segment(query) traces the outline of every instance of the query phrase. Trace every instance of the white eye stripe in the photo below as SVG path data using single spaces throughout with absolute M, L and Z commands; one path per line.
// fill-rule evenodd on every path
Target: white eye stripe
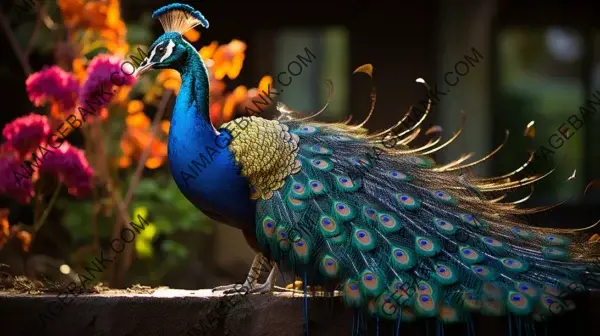
M 153 60 L 155 54 L 157 49 L 160 45 L 164 43 L 164 42 L 165 41 L 161 42 L 155 46 L 155 47 L 151 52 L 150 56 L 148 58 L 149 62 Z
M 166 52 L 162 58 L 161 58 L 159 62 L 163 62 L 166 59 L 172 54 L 173 50 L 174 46 L 175 48 L 175 43 L 171 40 L 169 40 L 169 42 L 166 48 L 167 48 Z

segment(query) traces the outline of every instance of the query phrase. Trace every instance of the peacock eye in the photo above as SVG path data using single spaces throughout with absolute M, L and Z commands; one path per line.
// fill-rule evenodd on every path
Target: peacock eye
M 161 53 L 165 51 L 165 47 L 159 47 L 158 50 L 158 52 L 162 52 Z

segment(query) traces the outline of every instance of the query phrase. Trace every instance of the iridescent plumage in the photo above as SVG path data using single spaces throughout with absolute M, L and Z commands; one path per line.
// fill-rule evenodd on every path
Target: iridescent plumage
M 437 316 L 446 322 L 459 321 L 462 313 L 474 310 L 491 315 L 505 315 L 508 311 L 518 315 L 537 314 L 541 316 L 562 311 L 571 306 L 562 299 L 575 290 L 582 291 L 586 283 L 598 278 L 598 270 L 593 267 L 599 249 L 586 240 L 587 236 L 572 231 L 529 227 L 514 215 L 528 211 L 507 203 L 494 202 L 471 191 L 478 188 L 481 193 L 503 188 L 510 182 L 482 183 L 467 177 L 459 170 L 444 170 L 427 157 L 418 156 L 418 150 L 404 155 L 401 150 L 390 150 L 367 136 L 364 130 L 336 124 L 282 121 L 299 139 L 298 158 L 302 165 L 301 171 L 286 178 L 284 186 L 269 198 L 257 200 L 256 234 L 262 252 L 302 278 L 306 272 L 308 285 L 319 285 L 331 290 L 339 287 L 348 305 L 365 306 L 372 302 L 379 316 L 394 320 L 399 317 L 400 306 L 409 307 L 418 316 L 426 317 Z M 459 229 L 462 237 L 456 238 Z
M 427 156 L 451 143 L 461 132 L 457 132 L 447 141 L 441 144 L 440 128 L 434 127 L 423 133 L 438 136 L 420 148 L 408 147 L 421 131 L 419 127 L 427 112 L 410 128 L 398 134 L 391 132 L 408 119 L 408 113 L 395 127 L 372 135 L 360 124 L 314 122 L 311 117 L 293 118 L 293 111 L 283 105 L 278 105 L 286 120 L 267 120 L 257 117 L 239 118 L 215 130 L 208 117 L 208 82 L 203 62 L 193 48 L 181 38 L 182 31 L 206 19 L 189 6 L 173 4 L 159 10 L 154 14 L 174 27 L 154 42 L 144 68 L 174 68 L 182 74 L 182 85 L 174 110 L 169 139 L 169 162 L 176 182 L 185 196 L 209 216 L 242 230 L 253 247 L 278 265 L 302 278 L 305 285 L 317 285 L 326 291 L 340 290 L 345 303 L 383 319 L 410 321 L 418 317 L 435 317 L 446 323 L 461 321 L 467 314 L 475 311 L 491 315 L 527 315 L 539 318 L 574 308 L 568 297 L 571 292 L 597 288 L 599 272 L 594 263 L 600 251 L 583 232 L 530 227 L 515 215 L 539 211 L 545 208 L 519 209 L 516 202 L 502 203 L 502 197 L 492 198 L 487 194 L 529 185 L 546 175 L 513 180 L 513 176 L 521 170 L 495 178 L 476 178 L 467 173 L 467 169 L 489 158 L 502 147 L 482 159 L 469 163 L 470 153 L 448 164 L 437 164 Z M 208 151 L 220 138 L 225 140 L 218 150 Z M 371 73 L 373 68 L 365 65 L 359 71 Z M 210 156 L 201 166 L 192 162 Z M 385 146 L 394 140 L 395 146 Z

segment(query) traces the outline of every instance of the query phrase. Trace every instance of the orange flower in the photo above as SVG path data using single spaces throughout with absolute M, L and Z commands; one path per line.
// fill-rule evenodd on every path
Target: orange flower
M 119 168 L 126 168 L 130 166 L 132 162 L 131 158 L 126 156 L 122 156 L 117 160 L 117 164 Z
M 246 99 L 248 92 L 245 86 L 238 86 L 231 94 L 226 97 L 222 112 L 223 118 L 225 120 L 231 120 L 235 115 L 235 109 L 238 104 Z
M 125 124 L 130 128 L 146 129 L 150 127 L 151 122 L 149 118 L 143 113 L 138 113 L 136 114 L 128 115 L 125 120 Z
M 258 87 L 259 93 L 263 94 L 264 95 L 269 95 L 271 90 L 270 89 L 273 82 L 273 81 L 272 77 L 267 75 L 268 76 L 264 76 L 260 81 Z
M 220 126 L 223 122 L 222 115 L 221 117 L 222 108 L 222 104 L 219 102 L 215 102 L 210 104 L 209 109 L 209 115 L 212 122 L 216 127 Z
M 179 74 L 176 70 L 168 69 L 160 72 L 155 81 L 165 89 L 169 89 L 173 90 L 176 95 L 178 95 L 181 84 L 181 78 Z
M 8 209 L 0 209 L 0 249 L 8 240 L 10 235 L 10 231 L 8 219 Z
M 237 40 L 232 40 L 228 45 L 219 46 L 212 56 L 212 60 L 214 61 L 214 68 L 213 72 L 216 79 L 221 80 L 226 76 L 234 80 L 239 74 L 243 65 L 243 62 L 245 58 L 245 53 L 246 45 L 244 42 Z
M 212 58 L 214 53 L 217 49 L 218 47 L 218 43 L 214 41 L 209 44 L 209 45 L 202 47 L 199 51 L 200 56 L 203 60 L 207 60 Z
M 80 45 L 81 49 L 84 54 L 99 47 L 105 47 L 111 52 L 117 54 L 124 54 L 128 51 L 128 46 L 126 42 L 126 24 L 121 20 L 120 9 L 120 4 L 118 0 L 87 1 L 79 0 L 58 0 L 58 4 L 65 24 L 71 31 L 69 38 L 75 45 Z M 84 35 L 79 42 L 77 30 L 86 30 Z
M 168 120 L 163 120 L 165 121 L 161 121 L 161 129 L 167 136 L 169 133 L 170 125 L 170 121 Z
M 200 37 L 200 31 L 199 33 L 196 29 L 192 29 L 188 31 L 182 35 L 189 40 L 191 42 L 196 42 Z
M 15 227 L 13 227 L 13 233 L 15 237 L 21 241 L 21 244 L 22 248 L 26 253 L 27 251 L 28 253 L 31 242 L 32 237 L 30 233 L 28 232 L 19 230 Z
M 56 120 L 62 120 L 66 118 L 71 114 L 70 111 L 65 111 L 60 104 L 56 103 L 52 103 L 50 106 L 50 116 L 54 118 Z
M 17 227 L 10 228 L 8 220 L 8 216 L 9 212 L 8 209 L 0 209 L 0 249 L 11 239 L 9 238 L 15 237 L 21 241 L 22 248 L 25 252 L 29 251 L 31 240 L 31 236 L 28 232 L 19 230 Z
M 62 13 L 63 21 L 67 26 L 74 27 L 80 24 L 80 20 L 84 16 L 80 15 L 84 10 L 84 0 L 58 0 L 57 3 Z
M 117 92 L 112 101 L 112 103 L 116 104 L 120 104 L 122 105 L 126 104 L 129 98 L 129 94 L 130 94 L 133 87 L 133 86 L 129 85 L 125 85 L 120 87 L 117 91 Z
M 82 57 L 78 57 L 80 58 L 75 58 L 72 63 L 72 72 L 80 83 L 83 83 L 87 77 L 86 66 L 86 59 Z
M 128 115 L 129 114 L 136 114 L 140 112 L 143 112 L 144 105 L 142 101 L 138 100 L 132 100 L 128 103 L 127 108 Z
M 148 158 L 144 164 L 148 169 L 156 169 L 163 165 L 166 160 L 167 154 L 167 143 L 161 139 L 168 133 L 169 122 L 165 121 L 161 122 L 161 129 L 164 134 L 152 135 L 150 118 L 143 112 L 144 106 L 143 102 L 139 100 L 134 100 L 128 103 L 127 110 L 128 114 L 125 119 L 126 128 L 121 138 L 120 143 L 121 150 L 123 154 L 117 159 L 116 164 L 119 168 L 127 168 L 135 161 L 139 160 L 145 149 L 150 145 L 150 152 Z

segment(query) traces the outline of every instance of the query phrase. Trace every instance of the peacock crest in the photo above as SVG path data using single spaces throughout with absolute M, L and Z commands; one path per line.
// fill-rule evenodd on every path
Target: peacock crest
M 165 32 L 175 32 L 182 35 L 196 26 L 201 25 L 205 28 L 209 28 L 209 23 L 201 13 L 188 5 L 184 4 L 174 3 L 160 8 L 153 13 L 152 17 L 159 20 Z

